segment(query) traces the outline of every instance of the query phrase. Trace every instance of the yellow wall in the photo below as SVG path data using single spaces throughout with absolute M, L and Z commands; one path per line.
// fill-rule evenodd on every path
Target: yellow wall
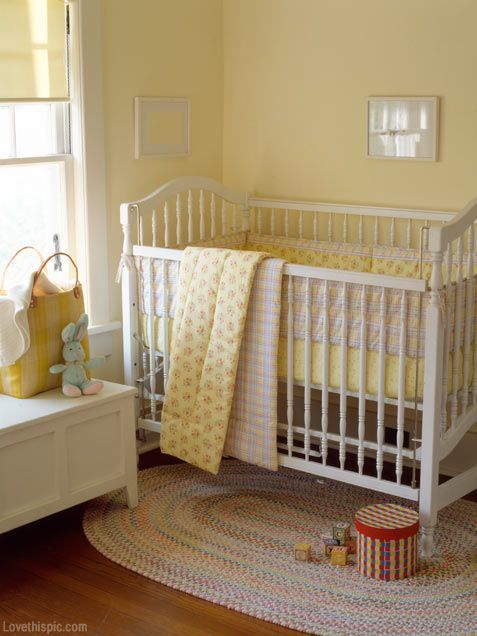
M 122 237 L 119 219 L 119 204 L 146 195 L 162 183 L 177 176 L 202 174 L 221 179 L 222 161 L 223 77 L 222 29 L 222 0 L 108 0 L 102 0 L 103 78 L 105 109 L 105 145 L 107 180 L 108 225 L 110 270 L 109 274 L 113 320 L 121 320 L 120 289 L 113 281 L 121 250 Z M 190 157 L 134 159 L 134 135 L 133 100 L 136 96 L 188 97 L 191 101 L 191 153 Z M 121 379 L 122 367 L 120 336 L 115 337 L 115 353 L 102 370 L 102 375 L 110 379 Z
M 477 194 L 475 141 L 477 137 L 477 40 L 475 36 L 477 5 L 476 0 L 224 0 L 224 181 L 229 185 L 248 189 L 262 195 L 307 199 L 446 209 L 458 209 Z M 441 97 L 440 146 L 438 163 L 365 159 L 365 98 L 369 95 L 437 95 Z

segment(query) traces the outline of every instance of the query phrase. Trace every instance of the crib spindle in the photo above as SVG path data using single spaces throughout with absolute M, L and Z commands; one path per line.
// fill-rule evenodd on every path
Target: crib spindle
M 361 214 L 359 218 L 358 233 L 358 240 L 361 245 L 363 245 L 363 217 Z
M 473 334 L 474 292 L 474 282 L 473 273 L 474 267 L 473 258 L 474 236 L 474 228 L 472 223 L 468 231 L 468 247 L 466 297 L 465 323 L 464 340 L 464 361 L 463 378 L 462 401 L 462 412 L 466 413 L 469 400 L 469 383 L 470 369 L 471 347 L 471 342 Z
M 362 285 L 361 300 L 361 305 L 360 344 L 360 365 L 359 388 L 358 423 L 358 449 L 357 458 L 359 474 L 363 474 L 364 462 L 364 450 L 366 402 L 366 378 L 367 380 L 366 365 L 367 347 L 366 343 L 367 331 L 367 289 L 366 285 Z
M 382 288 L 381 294 L 380 311 L 379 355 L 378 370 L 378 397 L 377 420 L 377 448 L 376 461 L 377 479 L 382 480 L 383 459 L 384 425 L 385 403 L 385 365 L 386 343 L 386 289 Z
M 332 242 L 333 238 L 333 218 L 332 213 L 329 213 L 328 220 L 328 241 L 331 242 Z
M 404 428 L 405 406 L 406 361 L 406 356 L 407 318 L 407 291 L 403 289 L 401 293 L 400 322 L 399 359 L 398 382 L 398 399 L 397 422 L 397 435 L 396 444 L 397 448 L 396 461 L 396 480 L 397 484 L 401 484 L 403 465 L 403 446 Z
M 149 290 L 149 314 L 148 318 L 149 344 L 149 362 L 150 394 L 150 401 L 151 419 L 155 422 L 157 413 L 156 388 L 156 373 L 155 350 L 154 315 L 155 317 L 154 304 L 154 275 L 153 258 L 148 258 Z
M 192 243 L 194 239 L 193 218 L 193 197 L 192 192 L 190 189 L 188 192 L 188 239 L 189 243 Z
M 304 392 L 304 421 L 305 431 L 304 442 L 305 458 L 308 462 L 310 454 L 310 437 L 311 415 L 311 278 L 306 278 L 305 306 L 305 362 L 304 377 L 305 381 Z
M 461 354 L 461 333 L 464 295 L 463 274 L 463 239 L 459 236 L 457 250 L 457 272 L 456 295 L 456 312 L 454 336 L 454 346 L 453 351 L 454 355 L 453 366 L 453 390 L 451 404 L 451 428 L 455 429 L 458 412 L 458 396 L 459 370 Z
M 293 276 L 289 274 L 288 285 L 288 305 L 287 328 L 287 426 L 287 439 L 288 455 L 292 457 L 293 439 L 293 419 L 294 415 L 293 402 L 294 380 L 294 315 L 293 311 L 294 301 Z
M 199 202 L 199 235 L 201 241 L 205 240 L 205 206 L 204 191 L 200 189 Z
M 139 218 L 139 244 L 142 246 L 144 243 L 143 224 L 143 219 L 142 214 Z
M 180 194 L 177 194 L 176 203 L 176 235 L 177 245 L 180 245 L 182 242 L 182 216 L 181 199 Z
M 284 220 L 285 224 L 285 236 L 288 237 L 289 237 L 289 211 L 287 208 L 285 211 L 285 216 Z
M 451 322 L 452 284 L 452 243 L 449 242 L 446 254 L 446 292 L 447 296 L 446 307 L 446 319 L 444 343 L 444 355 L 442 379 L 441 414 L 441 421 L 440 430 L 441 436 L 444 436 L 447 428 L 447 405 L 449 389 L 449 363 L 450 349 L 451 327 L 450 320 Z
M 216 235 L 216 207 L 215 194 L 213 193 L 211 194 L 210 209 L 210 214 L 211 218 L 210 227 L 210 239 L 214 239 Z
M 238 230 L 238 219 L 237 206 L 235 205 L 233 205 L 232 216 L 232 222 L 233 232 L 237 232 Z
M 374 245 L 377 246 L 379 245 L 379 217 L 377 216 L 375 217 L 374 234 Z
M 165 247 L 169 247 L 169 211 L 168 202 L 166 201 L 164 205 L 164 242 Z
M 304 224 L 303 212 L 301 209 L 299 212 L 299 238 L 303 240 Z
M 321 448 L 323 465 L 326 467 L 328 450 L 328 425 L 329 379 L 329 282 L 325 280 L 323 286 L 323 326 L 322 349 L 322 418 L 321 422 L 322 428 L 322 443 Z
M 168 313 L 168 265 L 166 260 L 164 259 L 162 263 L 163 287 L 163 305 L 162 309 L 163 319 L 163 365 L 164 391 L 165 391 L 167 383 L 169 368 L 169 336 Z
M 346 213 L 344 214 L 343 223 L 343 242 L 346 243 L 348 242 L 348 214 Z
M 157 246 L 157 216 L 156 211 L 154 208 L 152 211 L 151 227 L 152 239 L 152 246 L 155 247 Z
M 263 220 L 262 209 L 259 207 L 257 210 L 257 226 L 258 234 L 261 235 L 262 235 L 263 231 Z
M 345 467 L 346 455 L 347 399 L 347 353 L 348 349 L 347 342 L 348 318 L 348 301 L 347 303 L 348 289 L 347 284 L 345 281 L 342 285 L 343 289 L 342 294 L 342 318 L 341 341 L 341 367 L 340 390 L 340 406 L 339 427 L 340 431 L 339 454 L 340 467 L 343 471 Z
M 275 208 L 272 208 L 271 213 L 271 221 L 270 219 L 271 227 L 271 235 L 274 236 L 275 236 L 276 232 L 276 215 Z
M 428 250 L 429 248 L 429 231 L 426 231 L 424 237 L 424 250 Z M 431 222 L 427 219 L 424 226 L 429 228 L 431 227 L 430 223 Z
M 227 221 L 226 208 L 226 204 L 225 199 L 222 199 L 221 214 L 221 226 L 222 236 L 225 236 L 227 233 Z
M 316 242 L 318 239 L 318 213 L 319 212 L 315 211 L 313 213 L 313 237 Z
M 409 218 L 408 220 L 407 227 L 407 248 L 410 249 L 411 249 L 412 245 L 412 219 Z
M 395 217 L 392 217 L 391 221 L 390 232 L 390 246 L 393 247 L 395 246 Z

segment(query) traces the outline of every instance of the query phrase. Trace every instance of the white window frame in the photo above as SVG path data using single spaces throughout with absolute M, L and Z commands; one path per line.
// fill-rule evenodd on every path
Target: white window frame
M 76 254 L 84 283 L 86 302 L 90 318 L 91 347 L 94 354 L 108 355 L 112 353 L 112 332 L 121 328 L 121 322 L 110 320 L 110 299 L 109 288 L 114 278 L 109 271 L 109 256 L 107 234 L 107 219 L 104 136 L 104 112 L 102 86 L 101 23 L 101 3 L 96 0 L 70 0 L 70 35 L 71 137 L 72 168 L 74 172 L 74 201 Z

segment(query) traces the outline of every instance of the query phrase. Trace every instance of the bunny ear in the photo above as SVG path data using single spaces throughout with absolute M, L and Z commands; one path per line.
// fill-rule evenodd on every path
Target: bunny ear
M 84 313 L 81 315 L 76 324 L 74 335 L 74 339 L 77 341 L 81 341 L 84 337 L 86 335 L 88 323 L 88 315 Z
M 68 343 L 72 341 L 74 337 L 75 333 L 75 327 L 74 323 L 69 323 L 62 331 L 61 336 L 62 334 L 62 339 L 64 343 Z

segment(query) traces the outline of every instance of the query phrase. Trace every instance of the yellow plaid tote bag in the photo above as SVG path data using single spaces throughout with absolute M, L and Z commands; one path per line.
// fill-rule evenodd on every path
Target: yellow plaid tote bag
M 0 368 L 0 392 L 19 398 L 27 398 L 41 392 L 61 386 L 61 375 L 54 375 L 49 372 L 49 367 L 63 361 L 62 354 L 63 343 L 61 337 L 61 332 L 64 326 L 70 322 L 76 322 L 84 310 L 84 300 L 81 286 L 78 279 L 78 270 L 76 265 L 68 254 L 61 252 L 52 255 L 45 259 L 35 274 L 31 302 L 28 310 L 28 320 L 30 336 L 30 346 L 27 352 L 18 359 L 15 364 Z M 35 295 L 35 284 L 49 261 L 58 256 L 65 256 L 72 262 L 75 273 L 75 282 L 72 289 L 47 295 Z M 82 343 L 87 359 L 89 356 L 88 337 L 86 335 Z

